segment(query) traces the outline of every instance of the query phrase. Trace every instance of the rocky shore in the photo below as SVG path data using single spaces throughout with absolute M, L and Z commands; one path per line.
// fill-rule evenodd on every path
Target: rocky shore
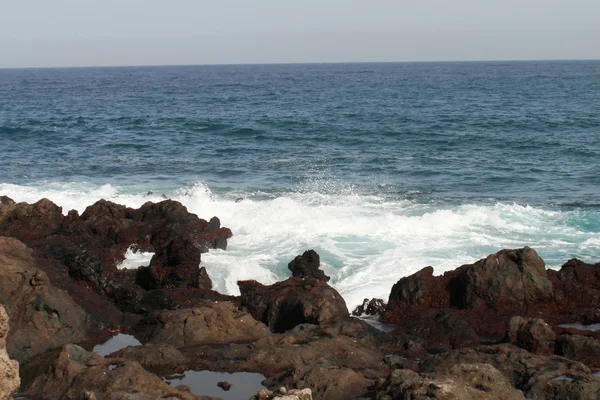
M 590 265 L 575 259 L 567 261 L 559 270 L 549 270 L 533 248 L 505 250 L 436 277 L 431 266 L 407 277 L 399 277 L 388 298 L 368 300 L 351 315 L 342 297 L 328 283 L 316 252 L 309 250 L 289 262 L 290 278 L 268 286 L 255 281 L 239 281 L 240 297 L 228 296 L 214 291 L 207 270 L 198 267 L 203 253 L 212 248 L 225 249 L 232 232 L 215 217 L 205 221 L 175 201 L 148 203 L 136 210 L 100 199 L 79 215 L 75 210 L 64 214 L 62 209 L 45 198 L 34 204 L 18 203 L 5 196 L 0 197 L 0 306 L 0 398 L 31 399 L 194 399 L 225 398 L 243 385 L 234 380 L 237 373 L 261 374 L 263 390 L 244 394 L 245 398 L 266 399 L 600 399 L 600 333 L 585 326 L 600 323 L 600 264 Z M 155 253 L 148 265 L 133 269 L 117 269 L 129 248 Z M 101 355 L 94 348 L 117 334 L 134 336 L 141 343 Z M 231 381 L 179 383 L 191 370 L 231 374 Z M 373 320 L 385 326 L 384 330 L 374 328 Z

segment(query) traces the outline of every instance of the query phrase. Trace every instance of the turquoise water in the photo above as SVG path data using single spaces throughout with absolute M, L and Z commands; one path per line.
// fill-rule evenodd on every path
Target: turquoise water
M 360 303 L 363 297 L 386 297 L 396 279 L 431 264 L 438 274 L 506 247 L 533 246 L 552 268 L 575 256 L 590 262 L 600 261 L 600 62 L 510 62 L 502 63 L 438 63 L 222 66 L 0 70 L 0 192 L 22 202 L 48 197 L 68 210 L 81 210 L 101 197 L 133 206 L 166 196 L 182 201 L 193 212 L 206 219 L 216 215 L 235 232 L 228 249 L 203 255 L 203 262 L 219 290 L 236 294 L 236 280 L 251 278 L 268 283 L 288 276 L 287 262 L 309 247 L 319 252 L 332 283 L 352 306 Z

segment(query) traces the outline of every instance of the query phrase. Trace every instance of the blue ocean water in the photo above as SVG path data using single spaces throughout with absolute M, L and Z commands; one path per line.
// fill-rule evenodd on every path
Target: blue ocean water
M 254 278 L 267 283 L 287 276 L 286 263 L 308 247 L 320 252 L 327 273 L 351 306 L 365 297 L 386 297 L 392 284 L 400 277 L 432 264 L 438 274 L 506 247 L 534 246 L 550 267 L 558 267 L 571 257 L 600 262 L 600 61 L 571 61 L 567 62 L 424 63 L 148 67 L 0 70 L 0 192 L 22 202 L 47 197 L 68 210 L 81 210 L 101 197 L 134 206 L 166 196 L 182 201 L 190 210 L 207 219 L 216 215 L 235 232 L 228 250 L 206 253 L 202 260 L 221 291 L 236 293 L 236 279 Z

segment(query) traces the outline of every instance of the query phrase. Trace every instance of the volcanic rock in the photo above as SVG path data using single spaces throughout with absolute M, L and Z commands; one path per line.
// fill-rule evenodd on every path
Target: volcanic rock
M 206 301 L 202 306 L 196 308 L 167 311 L 162 311 L 145 318 L 135 327 L 136 331 L 144 341 L 155 343 L 164 343 L 176 346 L 238 342 L 251 341 L 271 334 L 266 326 L 254 319 L 249 315 L 236 309 L 232 303 L 226 302 L 215 303 Z
M 0 303 L 0 399 L 8 399 L 13 392 L 18 389 L 20 385 L 19 368 L 19 362 L 10 359 L 6 351 L 6 340 L 9 330 L 9 324 L 8 326 L 9 318 L 4 308 Z
M 593 367 L 600 368 L 600 340 L 580 335 L 572 335 L 562 334 L 558 341 L 558 354 L 573 360 L 577 360 L 582 362 L 588 366 Z
M 450 400 L 474 399 L 483 400 L 521 400 L 525 398 L 522 392 L 512 387 L 500 371 L 488 364 L 466 364 L 462 363 L 453 366 L 444 372 L 433 375 L 425 374 L 420 375 L 410 370 L 394 370 L 387 379 L 379 384 L 376 397 L 378 400 L 409 399 L 425 398 L 429 399 Z
M 541 319 L 526 318 L 518 317 L 514 317 L 510 319 L 507 327 L 506 342 L 510 343 L 536 354 L 553 354 L 555 349 L 556 334 L 548 324 Z
M 61 352 L 46 374 L 36 378 L 33 382 L 24 392 L 23 396 L 41 399 L 54 399 L 63 398 L 76 399 L 89 398 L 93 396 L 99 399 L 124 400 L 145 400 L 151 398 L 174 398 L 185 400 L 212 399 L 208 397 L 197 397 L 188 392 L 179 390 L 162 381 L 159 377 L 148 372 L 137 363 L 121 359 L 109 358 L 104 358 L 88 352 L 76 345 L 65 345 Z
M 370 316 L 379 316 L 383 314 L 387 306 L 383 300 L 376 298 L 371 299 L 364 299 L 363 303 L 355 308 L 355 309 L 351 314 L 358 317 L 365 315 Z
M 343 321 L 349 318 L 348 310 L 342 297 L 323 280 L 292 277 L 284 281 L 268 286 L 263 285 L 255 281 L 238 281 L 241 294 L 241 304 L 255 319 L 264 323 L 275 333 L 284 332 L 300 324 L 307 323 L 321 325 L 332 324 Z
M 293 277 L 312 278 L 326 282 L 330 280 L 330 277 L 326 276 L 323 271 L 319 269 L 320 265 L 320 256 L 313 250 L 309 250 L 294 258 L 288 265 Z
M 53 287 L 45 273 L 39 269 L 32 255 L 32 251 L 19 241 L 11 238 L 0 237 L 0 296 L 0 303 L 4 303 L 11 320 L 11 332 L 8 338 L 7 346 L 9 354 L 21 362 L 47 349 L 83 340 L 86 336 L 87 330 L 89 326 L 86 314 L 72 299 L 68 294 Z

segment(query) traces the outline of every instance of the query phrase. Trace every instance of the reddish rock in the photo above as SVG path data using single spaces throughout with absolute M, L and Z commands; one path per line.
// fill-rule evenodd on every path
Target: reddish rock
M 362 305 L 356 307 L 352 314 L 354 316 L 361 316 L 365 315 L 370 316 L 379 316 L 383 314 L 387 305 L 382 299 L 374 298 L 372 299 L 364 299 Z

